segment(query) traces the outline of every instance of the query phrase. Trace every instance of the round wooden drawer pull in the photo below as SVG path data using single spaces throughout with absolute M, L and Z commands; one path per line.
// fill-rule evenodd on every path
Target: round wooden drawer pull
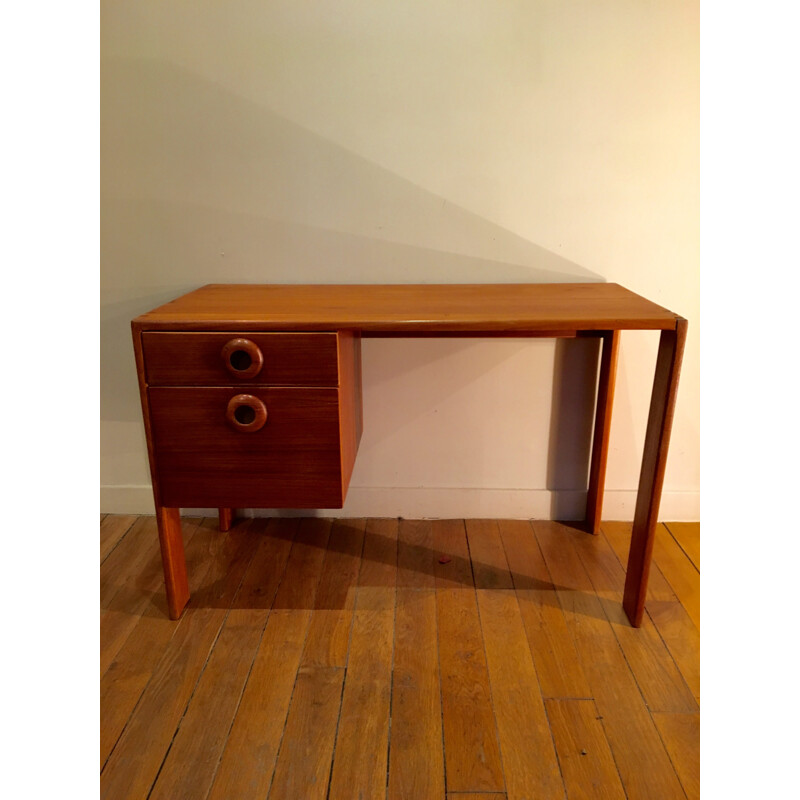
M 228 371 L 239 379 L 247 379 L 255 377 L 261 370 L 264 362 L 263 355 L 258 346 L 250 340 L 243 338 L 234 338 L 226 343 L 221 352 L 222 359 Z
M 234 429 L 244 432 L 255 432 L 261 429 L 267 421 L 268 413 L 265 404 L 258 398 L 249 394 L 240 394 L 233 397 L 228 403 L 226 411 L 226 418 L 228 422 Z

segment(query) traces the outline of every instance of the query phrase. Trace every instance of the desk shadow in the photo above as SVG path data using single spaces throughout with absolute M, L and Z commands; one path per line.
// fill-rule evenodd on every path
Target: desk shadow
M 493 587 L 507 586 L 509 570 L 420 544 L 410 543 L 363 528 L 363 520 L 338 520 L 325 547 L 326 553 L 339 553 L 359 557 L 353 541 L 363 539 L 360 555 L 361 565 L 367 561 L 398 567 L 395 580 L 384 582 L 378 581 L 360 582 L 356 573 L 338 589 L 334 599 L 329 592 L 324 597 L 317 591 L 314 597 L 303 598 L 290 591 L 287 602 L 272 602 L 271 610 L 344 610 L 346 598 L 360 587 L 395 589 L 411 586 L 402 580 L 401 571 L 429 577 L 428 587 L 433 589 L 436 576 L 446 579 L 447 589 L 457 585 L 469 589 L 485 589 L 504 591 Z M 291 538 L 297 528 L 295 519 L 277 518 L 240 519 L 226 536 L 246 539 L 238 546 L 253 552 L 259 536 Z M 511 571 L 513 586 L 504 590 L 514 592 L 535 592 L 535 603 L 562 609 L 556 592 L 568 592 L 574 595 L 589 595 L 596 600 L 596 595 L 574 587 L 557 584 L 534 576 Z M 220 601 L 225 594 L 225 579 L 221 577 L 205 584 L 193 594 L 190 603 L 194 608 L 217 607 L 230 607 L 230 600 Z M 257 595 L 249 597 L 237 597 L 233 602 L 232 608 L 266 608 L 266 598 Z M 581 610 L 580 615 L 606 620 L 600 604 L 588 604 L 598 608 L 597 614 Z M 531 528 L 529 544 L 533 548 L 540 548 Z M 439 560 L 444 556 L 451 560 L 442 566 Z M 584 533 L 565 524 L 576 532 Z

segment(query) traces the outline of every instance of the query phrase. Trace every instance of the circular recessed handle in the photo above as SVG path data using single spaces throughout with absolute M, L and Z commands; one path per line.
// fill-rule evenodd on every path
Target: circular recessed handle
M 221 354 L 225 366 L 231 374 L 241 379 L 249 379 L 255 377 L 261 370 L 264 362 L 263 355 L 258 346 L 249 339 L 241 338 L 234 338 L 226 343 L 222 349 Z
M 231 398 L 227 405 L 226 414 L 227 421 L 234 429 L 244 432 L 255 432 L 261 429 L 267 421 L 268 413 L 265 404 L 258 398 L 249 394 L 240 394 Z

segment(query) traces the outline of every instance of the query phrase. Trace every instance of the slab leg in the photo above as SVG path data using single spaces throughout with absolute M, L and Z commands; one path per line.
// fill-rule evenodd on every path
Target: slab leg
M 607 331 L 602 334 L 602 349 L 592 449 L 591 462 L 586 511 L 586 526 L 590 533 L 598 535 L 601 521 L 611 418 L 615 385 L 619 342 L 619 331 Z
M 174 620 L 179 619 L 190 596 L 188 584 L 180 516 L 180 509 L 156 506 L 156 514 L 165 580 L 167 604 L 170 618 Z
M 687 321 L 679 318 L 675 330 L 662 331 L 658 352 L 653 390 L 645 439 L 642 466 L 635 510 L 624 592 L 623 605 L 629 619 L 634 627 L 639 627 L 643 616 L 648 577 L 664 477 L 678 384 L 687 327 Z
M 230 530 L 233 521 L 234 513 L 232 508 L 219 508 L 219 530 L 222 532 L 226 532 Z

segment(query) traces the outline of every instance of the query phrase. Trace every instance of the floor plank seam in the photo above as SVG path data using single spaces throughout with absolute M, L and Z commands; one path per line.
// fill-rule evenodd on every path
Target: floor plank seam
M 358 572 L 355 583 L 355 595 L 348 636 L 348 642 L 345 660 L 339 707 L 333 741 L 333 748 L 326 792 L 326 800 L 330 800 L 330 794 L 332 783 L 332 778 L 336 752 L 336 748 L 341 720 L 341 714 L 345 687 L 347 683 L 348 668 L 352 641 L 358 607 L 358 602 L 360 591 L 361 573 L 364 566 L 364 554 L 366 550 L 369 524 L 367 519 L 364 525 L 364 533 L 362 540 Z
M 101 566 L 116 549 L 122 541 L 127 535 L 139 519 L 147 515 L 141 515 L 139 516 L 135 516 L 132 522 L 125 530 L 114 545 L 105 555 L 100 562 Z
M 198 674 L 190 695 L 187 701 L 162 759 L 156 775 L 147 793 L 146 798 L 150 798 L 154 790 L 184 719 L 189 708 L 221 634 L 229 617 L 233 603 L 249 569 L 254 553 L 253 548 L 250 548 L 250 555 L 244 568 L 240 579 L 235 589 L 231 588 L 231 600 L 210 646 L 202 667 Z M 236 552 L 248 545 L 246 539 L 239 543 Z
M 271 792 L 284 739 L 286 733 L 287 723 L 291 711 L 297 686 L 298 676 L 295 672 L 295 679 L 292 686 L 292 690 L 279 740 L 278 746 L 275 752 L 275 756 L 271 775 L 265 798 L 269 798 Z
M 681 606 L 691 622 L 699 633 L 699 629 L 692 618 L 689 610 L 686 605 L 685 601 L 676 593 L 674 588 L 672 584 L 662 570 L 662 574 L 666 583 L 668 584 L 670 588 L 675 594 L 677 601 Z
M 361 575 L 364 564 L 364 554 L 366 550 L 369 526 L 368 520 L 365 523 L 358 573 L 356 577 L 356 591 L 348 636 L 348 644 L 343 671 L 343 675 L 338 711 L 333 739 L 333 746 L 325 798 L 330 800 L 332 781 L 341 717 L 345 687 L 347 683 L 348 670 L 351 646 L 358 608 L 358 604 L 361 587 Z M 395 564 L 397 556 L 395 550 Z
M 224 620 L 218 630 L 213 642 L 210 647 L 202 668 L 199 673 L 191 694 L 184 707 L 179 720 L 171 736 L 169 744 L 166 749 L 161 760 L 159 767 L 147 793 L 145 798 L 149 798 L 154 790 L 181 726 L 196 691 L 197 687 L 209 661 L 224 624 Z
M 569 623 L 570 619 L 568 614 L 562 603 L 560 593 L 556 587 L 556 584 L 535 530 L 534 520 L 529 520 L 533 540 L 539 552 L 543 566 L 547 573 L 551 587 L 560 611 L 565 621 L 565 626 L 568 633 L 579 662 L 579 666 L 583 669 L 582 662 L 580 658 L 580 651 L 578 647 L 578 641 Z
M 507 794 L 508 788 L 507 786 L 501 741 L 495 706 L 494 695 L 491 678 L 489 671 L 489 660 L 485 642 L 485 637 L 483 631 L 483 622 L 480 604 L 478 598 L 478 590 L 475 578 L 474 566 L 466 524 L 464 520 L 464 532 L 467 548 L 467 554 L 472 572 L 474 600 L 477 613 L 485 664 L 486 664 L 487 684 L 489 691 L 489 698 L 499 755 L 504 787 L 503 791 Z
M 596 720 L 599 722 L 602 729 L 603 735 L 608 747 L 617 776 L 619 780 L 619 784 L 626 798 L 629 797 L 628 791 L 625 785 L 617 758 L 608 735 L 605 724 L 604 717 L 600 712 L 595 701 L 593 699 L 596 715 Z
M 653 722 L 655 729 L 675 773 L 679 784 L 684 794 L 684 797 L 688 799 L 688 794 L 675 764 L 670 753 L 660 729 L 658 725 Z M 651 718 L 652 720 L 652 713 Z
M 606 606 L 598 591 L 590 569 L 581 553 L 580 549 L 570 542 L 569 546 L 573 548 L 588 578 L 593 591 L 599 602 L 606 621 L 611 629 L 623 659 L 639 693 L 648 718 L 653 728 L 656 732 L 678 783 L 685 795 L 686 793 L 675 765 L 664 743 L 663 739 L 653 718 L 652 713 L 639 680 L 628 659 L 616 628 L 607 613 Z M 677 672 L 691 696 L 691 693 L 680 670 Z M 619 774 L 619 769 L 613 749 L 611 747 L 611 753 Z M 666 649 L 667 655 L 672 658 L 671 653 Z M 620 772 L 620 781 L 622 777 Z
M 101 777 L 109 761 L 112 757 L 117 746 L 128 728 L 130 721 L 134 716 L 148 687 L 155 671 L 154 669 L 151 673 L 129 715 L 120 731 L 119 735 L 115 741 L 101 767 L 100 773 Z
M 149 676 L 144 684 L 134 705 L 125 723 L 122 727 L 119 734 L 102 765 L 100 772 L 101 777 L 118 744 L 123 738 L 128 727 L 131 719 L 133 719 L 148 688 L 157 672 L 161 659 L 159 660 L 151 671 Z M 165 649 L 164 652 L 168 649 L 169 643 L 174 637 L 187 615 L 184 615 L 176 624 Z M 141 515 L 136 518 L 137 521 L 147 515 Z M 163 658 L 163 652 L 161 658 Z
M 328 778 L 325 796 L 326 800 L 330 800 L 330 794 L 332 786 L 332 779 L 339 731 L 341 720 L 341 715 L 346 682 L 347 682 L 347 667 L 344 668 L 339 700 L 339 708 L 336 723 L 336 727 L 333 738 L 333 745 L 328 773 Z
M 550 715 L 547 708 L 547 703 L 545 703 L 543 697 L 543 702 L 545 717 L 550 733 L 557 764 L 561 778 L 564 791 L 563 794 L 564 798 L 567 798 L 567 784 L 559 753 L 555 743 L 553 732 L 552 724 L 550 720 Z
M 440 724 L 442 744 L 442 768 L 443 786 L 445 797 L 447 796 L 447 762 L 445 748 L 444 729 L 445 731 L 444 718 L 444 702 L 442 685 L 441 651 L 439 633 L 439 613 L 438 613 L 436 569 L 434 565 L 433 570 L 433 609 L 435 622 L 437 667 L 439 694 L 439 708 Z M 436 539 L 432 523 L 431 530 L 431 541 L 432 545 L 436 545 Z
M 257 645 L 254 649 L 253 656 L 247 675 L 243 683 L 230 724 L 209 783 L 205 798 L 210 795 L 214 787 L 219 769 L 227 748 L 227 744 L 242 702 L 268 625 L 273 612 L 273 604 L 285 577 L 288 564 L 288 552 L 280 578 L 276 583 L 275 587 Z M 296 525 L 292 534 L 292 546 L 297 530 Z M 262 535 L 267 535 L 267 531 L 271 526 L 271 522 L 265 529 Z
M 518 754 L 521 733 L 529 723 L 529 703 L 539 698 L 544 707 L 544 718 L 538 725 L 537 739 L 545 749 L 544 724 L 556 759 L 549 772 L 552 795 L 569 799 L 573 792 L 618 792 L 624 798 L 647 796 L 693 798 L 697 791 L 696 754 L 700 707 L 699 697 L 691 688 L 699 679 L 696 665 L 699 625 L 697 598 L 698 567 L 689 554 L 698 552 L 698 529 L 681 523 L 677 528 L 686 548 L 666 522 L 659 533 L 669 573 L 682 588 L 685 599 L 679 596 L 653 553 L 652 612 L 646 605 L 640 639 L 635 638 L 618 612 L 620 576 L 625 574 L 625 524 L 617 523 L 600 524 L 600 537 L 587 543 L 569 523 L 558 540 L 559 526 L 544 523 L 538 532 L 534 520 L 527 520 L 530 537 L 522 525 L 512 533 L 522 538 L 506 540 L 503 520 L 483 520 L 483 527 L 466 519 L 449 521 L 448 538 L 454 549 L 444 549 L 434 522 L 427 535 L 430 552 L 419 553 L 422 529 L 410 528 L 406 539 L 401 539 L 401 520 L 391 517 L 399 524 L 393 548 L 395 576 L 391 595 L 386 596 L 389 580 L 382 578 L 391 559 L 391 543 L 376 538 L 368 547 L 370 520 L 364 520 L 360 553 L 349 546 L 347 592 L 356 592 L 332 605 L 323 598 L 322 581 L 326 573 L 339 574 L 331 546 L 336 520 L 327 527 L 314 527 L 316 578 L 310 569 L 304 572 L 303 588 L 288 593 L 287 622 L 292 628 L 292 648 L 299 648 L 296 670 L 282 669 L 284 720 L 272 719 L 273 764 L 269 775 L 269 765 L 253 761 L 260 782 L 267 785 L 257 795 L 265 800 L 277 796 L 291 784 L 297 790 L 298 780 L 310 768 L 294 745 L 324 734 L 325 746 L 314 761 L 315 795 L 326 800 L 339 800 L 342 795 L 359 795 L 363 765 L 372 764 L 369 774 L 375 797 L 388 800 L 405 791 L 405 781 L 417 791 L 433 779 L 438 791 L 422 792 L 438 798 L 507 797 L 520 776 L 512 765 L 541 759 L 536 752 Z M 239 529 L 243 538 L 197 551 L 197 568 L 206 568 L 195 576 L 199 606 L 190 602 L 183 616 L 169 628 L 147 624 L 138 629 L 136 646 L 119 659 L 124 670 L 109 676 L 108 699 L 119 697 L 120 703 L 110 705 L 101 751 L 110 748 L 99 771 L 104 783 L 119 785 L 120 797 L 132 792 L 147 800 L 168 792 L 204 800 L 213 795 L 226 767 L 239 768 L 231 736 L 237 724 L 265 718 L 259 709 L 245 711 L 250 704 L 247 691 L 261 685 L 253 673 L 270 625 L 279 618 L 276 606 L 281 588 L 291 585 L 288 568 L 299 527 L 295 527 L 282 567 L 269 571 L 274 588 L 268 597 L 252 591 L 272 550 L 262 551 L 255 534 L 272 530 L 272 522 L 251 531 L 249 521 Z M 477 615 L 470 624 L 474 664 L 481 655 L 484 661 L 480 693 L 489 708 L 478 726 L 468 705 L 458 726 L 468 737 L 479 732 L 488 748 L 492 721 L 497 751 L 491 758 L 496 775 L 491 781 L 462 780 L 463 785 L 449 789 L 447 751 L 445 737 L 446 681 L 442 672 L 442 659 L 449 660 L 453 639 L 439 640 L 449 632 L 439 606 L 440 593 L 451 581 L 435 561 L 446 553 L 463 553 L 452 560 L 467 558 L 455 588 L 460 589 L 457 606 Z M 360 667 L 375 660 L 370 656 L 373 588 L 380 610 L 392 612 L 390 631 L 386 614 L 381 616 L 381 674 L 385 676 L 381 691 L 388 691 L 379 704 L 380 714 L 375 736 L 360 737 L 375 757 L 365 762 L 364 747 L 352 747 L 351 735 L 353 722 L 349 713 L 357 695 L 373 693 L 360 679 L 370 680 L 371 671 L 365 672 Z M 102 567 L 122 543 L 121 556 L 115 556 L 115 575 L 125 564 L 131 586 L 146 579 L 148 561 L 140 566 L 142 547 L 149 545 L 151 536 L 131 535 L 131 531 L 151 524 L 152 515 L 137 515 L 100 560 Z M 404 684 L 395 673 L 419 644 L 418 628 L 414 626 L 418 609 L 425 608 L 425 642 L 433 634 L 425 657 L 425 705 L 404 706 Z M 196 775 L 180 756 L 198 724 L 204 741 L 215 742 L 204 761 L 202 776 Z M 211 731 L 206 731 L 202 716 L 208 698 L 217 695 L 216 676 L 223 677 L 227 700 Z M 131 603 L 120 597 L 117 612 L 136 618 L 130 634 L 153 609 L 130 591 Z M 586 737 L 609 751 L 602 756 L 603 767 L 583 762 L 572 749 Z M 508 716 L 509 679 L 519 682 L 524 674 L 531 695 L 513 701 L 517 711 Z M 406 733 L 411 733 L 417 749 L 423 741 L 430 756 L 418 762 L 406 760 Z M 183 643 L 192 640 L 191 672 L 181 667 L 177 672 L 172 662 Z M 239 623 L 247 621 L 248 640 L 256 643 L 248 665 L 248 652 L 234 646 Z M 104 548 L 123 526 L 110 515 L 105 515 Z M 125 777 L 139 758 L 147 758 L 146 770 L 135 767 L 138 783 L 125 784 Z M 611 703 L 615 698 L 633 713 L 632 729 Z M 106 659 L 124 629 L 119 624 L 108 633 Z M 309 702 L 324 696 L 326 708 L 324 725 Z M 318 634 L 336 626 L 336 645 L 324 645 Z M 229 584 L 234 572 L 223 585 L 216 579 L 234 569 L 242 571 L 236 584 Z M 228 658 L 236 656 L 237 680 L 229 679 Z M 450 767 L 456 782 L 462 752 L 456 747 L 457 760 Z M 149 653 L 146 664 L 134 669 L 137 653 Z M 559 676 L 552 664 L 568 666 L 571 676 Z M 590 685 L 577 679 L 592 664 Z M 441 741 L 426 727 L 438 720 Z M 162 692 L 171 691 L 168 708 L 162 709 Z M 213 526 L 217 518 L 207 516 L 196 524 Z M 526 552 L 515 574 L 510 556 L 520 559 Z M 196 645 L 195 629 L 203 631 L 200 649 Z M 569 653 L 570 644 L 574 651 L 567 664 L 559 654 Z M 341 681 L 337 708 L 334 678 Z M 386 757 L 383 785 L 379 758 Z M 398 622 L 403 623 L 404 637 L 398 642 Z M 599 696 L 608 718 L 604 719 L 595 695 Z M 558 648 L 550 641 L 554 631 L 559 635 Z M 382 530 L 373 523 L 372 536 L 378 536 Z M 510 601 L 503 590 L 513 591 L 515 603 Z M 504 753 L 500 733 L 504 734 L 508 753 Z M 560 586 L 552 579 L 555 573 L 563 580 Z M 429 613 L 429 591 L 433 598 L 431 617 Z M 432 692 L 439 690 L 438 709 Z M 417 725 L 422 725 L 426 735 L 417 734 Z M 506 760 L 513 769 L 510 777 L 506 770 Z M 489 536 L 485 546 L 478 533 Z M 359 609 L 365 617 L 356 625 Z M 555 768 L 559 770 L 560 788 L 555 778 Z M 379 736 L 386 735 L 385 752 Z M 536 626 L 547 625 L 547 635 Z M 517 630 L 521 624 L 525 644 Z M 613 670 L 609 677 L 603 664 Z M 345 586 L 343 577 L 334 583 Z M 323 763 L 330 752 L 329 766 Z M 544 694 L 543 680 L 550 692 Z M 532 549 L 524 552 L 523 542 Z M 116 663 L 116 655 L 106 670 Z
M 569 624 L 570 618 L 564 606 L 559 592 L 555 588 L 556 585 L 552 573 L 545 557 L 536 533 L 535 526 L 531 523 L 531 527 L 538 547 L 542 556 L 543 562 L 548 575 L 555 592 L 559 605 L 567 623 L 567 629 L 574 646 L 580 667 L 583 671 L 583 660 L 581 653 L 580 643 L 573 629 L 573 625 Z M 626 784 L 623 780 L 618 761 L 610 740 L 607 735 L 603 721 L 603 715 L 601 715 L 598 708 L 597 713 L 603 729 L 603 734 L 609 746 L 609 750 L 625 797 L 628 798 L 629 796 Z M 583 568 L 584 565 L 578 554 L 579 562 Z M 595 708 L 597 709 L 596 701 L 592 698 L 595 703 Z M 571 543 L 568 544 L 571 548 Z M 594 688 L 590 686 L 589 689 Z M 619 648 L 618 640 L 617 644 Z M 638 684 L 636 684 L 638 689 Z
M 673 523 L 663 523 L 665 529 L 669 532 L 670 536 L 686 557 L 686 558 L 699 575 L 700 571 L 699 567 L 694 562 L 693 558 L 687 551 L 680 541 L 675 535 L 669 526 Z
M 694 695 L 694 693 L 689 685 L 683 672 L 673 654 L 672 650 L 664 637 L 660 628 L 655 622 L 645 607 L 645 612 L 661 642 L 664 646 L 666 653 L 684 684 L 689 695 L 694 698 L 698 708 L 692 712 L 669 712 L 672 713 L 699 713 L 699 701 Z
M 661 642 L 664 646 L 666 652 L 684 683 L 688 691 L 690 696 L 694 697 L 694 694 L 686 679 L 683 671 L 675 658 L 672 649 L 664 636 L 660 626 L 656 622 L 645 604 L 645 615 L 649 619 Z M 626 568 L 610 541 L 606 533 L 601 527 L 601 534 L 605 539 L 611 551 L 624 570 Z M 699 701 L 695 696 L 695 702 L 697 703 L 699 712 Z M 675 594 L 675 601 L 680 603 L 680 601 Z M 670 586 L 670 590 L 675 593 L 664 577 L 665 582 Z M 685 612 L 685 607 L 681 604 L 681 606 Z
M 519 592 L 524 591 L 517 586 L 517 578 L 513 569 L 511 569 L 504 537 L 501 535 L 500 539 L 511 579 L 512 585 L 520 612 L 522 615 L 522 607 L 519 603 Z M 558 597 L 553 581 L 537 539 L 535 533 L 533 526 L 533 520 L 529 518 L 528 522 L 531 535 L 531 540 L 537 549 L 550 579 L 550 586 L 549 591 L 552 591 L 558 603 Z M 538 680 L 538 670 L 536 670 L 536 659 L 532 643 L 530 638 L 523 617 L 523 627 L 525 631 L 525 637 Z M 547 699 L 558 699 L 546 697 L 542 694 L 542 699 L 543 703 Z M 563 617 L 564 613 L 559 604 L 559 608 Z
M 302 667 L 303 657 L 307 643 L 313 612 L 313 606 L 316 602 L 318 588 L 321 581 L 324 569 L 324 562 L 328 554 L 328 546 L 333 525 L 332 521 L 325 544 L 326 554 L 320 567 L 314 589 L 313 596 L 310 600 L 311 609 L 305 627 L 302 646 L 300 650 L 300 658 L 292 687 L 292 690 L 278 746 L 275 752 L 275 759 L 272 773 L 267 791 L 264 797 L 268 800 L 272 790 L 286 732 L 287 722 L 290 716 L 298 681 L 299 672 Z M 294 547 L 301 523 L 297 523 L 295 534 L 287 559 L 287 566 L 292 555 L 291 551 Z
M 692 615 L 691 610 L 687 605 L 684 598 L 676 590 L 672 580 L 670 581 L 668 574 L 670 572 L 669 567 L 666 572 L 659 562 L 654 549 L 652 560 L 653 562 L 658 568 L 665 581 L 688 616 L 695 628 L 699 631 L 699 627 Z M 699 570 L 698 572 L 693 564 L 692 567 L 697 573 L 699 580 Z
M 693 693 L 679 665 L 675 659 L 671 649 L 664 638 L 660 629 L 656 624 L 646 606 L 645 607 L 645 616 L 650 622 L 658 637 L 659 641 L 663 644 L 665 653 L 674 667 L 676 672 L 683 684 L 688 696 L 694 697 Z M 617 559 L 618 563 L 621 563 L 605 533 L 601 527 L 601 534 L 605 539 L 611 552 Z M 639 684 L 632 669 L 631 671 L 638 686 Z M 649 712 L 652 713 L 646 702 L 645 704 Z M 612 624 L 612 629 L 615 627 Z M 699 702 L 698 709 L 699 711 Z M 616 637 L 616 629 L 615 634 Z
M 512 589 L 522 628 L 527 649 L 530 655 L 533 671 L 537 681 L 538 688 L 548 725 L 553 752 L 555 753 L 564 790 L 564 798 L 567 794 L 566 783 L 559 759 L 554 736 L 548 715 L 544 696 L 534 654 L 524 621 L 523 609 L 519 601 L 519 596 L 514 578 L 514 574 L 509 561 L 504 538 L 498 529 L 499 539 L 506 565 L 512 585 Z M 532 535 L 533 530 L 531 525 Z
M 609 616 L 606 607 L 606 603 L 599 592 L 592 577 L 592 572 L 581 553 L 579 548 L 570 543 L 577 555 L 590 582 L 593 591 L 599 602 L 606 621 L 611 629 L 620 652 L 630 674 L 638 690 L 644 706 L 655 729 L 657 727 L 652 719 L 652 711 L 649 705 L 642 685 L 628 658 L 619 635 L 617 627 Z M 676 663 L 675 665 L 676 671 L 686 690 L 687 694 L 691 697 L 691 691 Z M 671 653 L 664 642 L 666 655 L 674 662 Z M 642 626 L 638 631 L 643 632 Z
M 586 562 L 585 557 L 581 554 L 580 549 L 571 542 L 568 544 L 573 550 L 582 566 L 592 588 L 594 594 L 598 601 L 603 614 L 603 619 L 609 626 L 612 632 L 615 641 L 630 674 L 639 692 L 642 701 L 649 714 L 650 711 L 645 694 L 626 654 L 615 625 L 609 616 L 606 607 L 606 603 L 599 593 L 592 576 L 590 566 Z M 644 628 L 639 628 L 640 633 Z
M 393 616 L 392 639 L 392 653 L 391 658 L 389 696 L 388 729 L 387 742 L 385 788 L 385 796 L 388 800 L 390 773 L 390 760 L 392 725 L 392 717 L 394 698 L 395 660 L 396 648 L 397 612 L 399 585 L 399 579 L 397 573 L 395 579 Z M 396 557 L 397 572 L 399 572 L 400 530 L 400 521 L 398 518 L 398 535 Z
M 123 651 L 130 637 L 144 618 L 148 615 L 149 606 L 156 606 L 155 599 L 159 594 L 160 589 L 156 583 L 156 589 L 142 591 L 142 595 L 147 594 L 147 606 L 139 612 L 135 612 L 133 616 L 139 617 L 117 644 L 116 651 L 103 671 L 101 654 L 101 672 L 100 677 L 101 681 Z M 184 533 L 184 543 L 188 546 L 198 529 L 199 525 L 187 525 Z M 116 611 L 126 613 L 125 609 L 116 609 L 106 608 L 101 614 L 101 640 L 103 636 L 103 622 L 108 619 L 107 615 Z M 161 554 L 157 548 L 154 554 L 154 562 L 157 566 L 159 577 L 161 573 Z M 144 565 L 142 571 L 137 578 L 146 572 L 149 563 Z M 134 582 L 137 587 L 141 590 L 141 586 Z

